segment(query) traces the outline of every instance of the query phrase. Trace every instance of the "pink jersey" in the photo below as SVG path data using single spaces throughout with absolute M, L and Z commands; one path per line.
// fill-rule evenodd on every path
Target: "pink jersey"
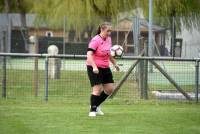
M 93 58 L 95 63 L 97 67 L 106 68 L 110 67 L 109 66 L 109 65 L 110 49 L 112 45 L 111 39 L 112 38 L 108 37 L 105 39 L 103 39 L 103 38 L 99 36 L 101 35 L 95 35 L 97 36 L 93 37 L 89 44 L 88 48 L 94 50 Z M 86 63 L 88 65 L 90 65 L 87 60 Z

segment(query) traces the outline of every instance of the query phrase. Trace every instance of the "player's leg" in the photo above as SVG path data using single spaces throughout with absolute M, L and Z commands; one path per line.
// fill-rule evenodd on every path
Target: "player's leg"
M 104 102 L 107 98 L 110 94 L 111 95 L 114 89 L 114 84 L 113 84 L 114 82 L 112 73 L 110 69 L 111 68 L 107 68 L 105 69 L 104 69 L 102 74 L 103 80 L 102 78 L 103 85 L 102 83 L 103 89 L 103 90 L 100 95 L 99 100 L 97 104 L 98 104 L 97 107 L 98 105 L 97 110 L 97 114 L 101 115 L 105 115 L 104 114 L 101 110 L 99 106 L 100 106 L 100 104 Z
M 106 83 L 108 84 L 103 84 L 103 87 L 105 94 L 109 95 L 108 96 L 112 94 L 114 89 L 114 83 Z
M 102 75 L 103 79 L 102 78 L 103 91 L 102 91 L 99 99 L 98 106 L 103 102 L 104 102 L 109 95 L 111 95 L 114 89 L 114 84 L 113 84 L 114 82 L 112 73 L 110 69 L 111 68 L 105 68 L 103 71 Z
M 103 84 L 103 89 L 104 89 L 101 93 L 99 99 L 98 106 L 107 99 L 108 96 L 111 95 L 114 89 L 114 84 L 112 83 L 106 83 L 108 84 Z
M 99 115 L 103 115 L 105 114 L 101 111 L 100 104 L 102 103 L 106 100 L 108 96 L 112 94 L 114 87 L 113 83 L 106 83 L 108 84 L 103 84 L 103 89 L 104 89 L 101 93 L 99 97 L 99 99 L 97 103 L 96 114 Z
M 90 107 L 90 112 L 96 112 L 96 108 L 97 108 L 100 95 L 102 91 L 100 90 L 102 90 L 102 86 L 100 84 L 98 85 L 94 85 L 92 88 L 92 93 L 90 99 L 91 109 Z
M 97 73 L 96 75 L 93 71 L 93 68 L 90 66 L 87 67 L 88 75 L 92 89 L 92 92 L 90 98 L 90 109 L 89 116 L 96 116 L 96 111 L 99 99 L 99 97 L 101 93 L 102 87 L 101 72 L 100 70 L 98 75 Z

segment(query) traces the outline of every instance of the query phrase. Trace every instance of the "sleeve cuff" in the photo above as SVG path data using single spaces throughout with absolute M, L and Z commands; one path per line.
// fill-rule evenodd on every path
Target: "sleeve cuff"
M 88 48 L 87 51 L 91 51 L 95 52 L 97 50 L 91 49 L 93 48 Z

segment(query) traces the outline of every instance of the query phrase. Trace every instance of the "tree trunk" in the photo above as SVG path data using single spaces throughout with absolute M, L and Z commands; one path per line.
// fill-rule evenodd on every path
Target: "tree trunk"
M 4 11 L 5 13 L 9 13 L 10 11 L 10 1 L 8 0 L 4 0 Z
M 23 28 L 26 28 L 26 13 L 25 9 L 22 4 L 22 1 L 18 0 L 16 0 L 16 4 L 18 9 L 19 9 L 20 13 L 21 25 Z
M 20 0 L 16 0 L 16 2 L 17 6 L 20 11 L 20 16 L 21 26 L 22 28 L 21 33 L 23 36 L 25 46 L 25 50 L 28 51 L 28 45 L 27 41 L 28 37 L 27 29 L 26 18 L 26 12 L 24 7 L 23 6 L 21 1 Z
M 25 28 L 27 27 L 26 20 L 26 13 L 24 12 L 20 12 L 20 15 L 21 25 L 24 29 Z
M 171 56 L 174 57 L 175 57 L 175 46 L 176 42 L 175 44 L 176 36 L 176 19 L 175 21 L 176 16 L 176 12 L 174 11 L 172 11 L 171 17 L 170 20 L 171 18 L 170 24 L 171 22 Z

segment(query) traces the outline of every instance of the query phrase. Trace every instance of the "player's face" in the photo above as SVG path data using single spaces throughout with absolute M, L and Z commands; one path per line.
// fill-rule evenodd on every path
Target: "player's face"
M 106 37 L 110 36 L 112 31 L 112 27 L 111 26 L 107 26 L 102 32 L 104 33 L 105 37 Z

